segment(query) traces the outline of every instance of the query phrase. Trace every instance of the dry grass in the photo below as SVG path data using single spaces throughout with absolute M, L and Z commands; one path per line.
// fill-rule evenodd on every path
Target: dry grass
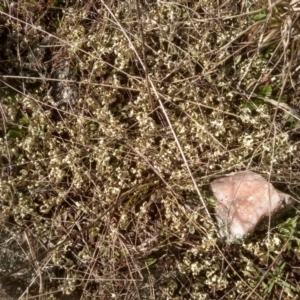
M 258 232 L 239 244 L 227 245 L 218 236 L 214 219 L 214 205 L 208 183 L 218 174 L 248 169 L 267 175 L 275 186 L 297 198 L 299 194 L 299 80 L 299 9 L 288 2 L 252 1 L 137 1 L 92 1 L 2 1 L 0 5 L 0 66 L 1 158 L 0 199 L 3 229 L 11 233 L 1 244 L 20 258 L 1 270 L 3 289 L 8 281 L 24 299 L 77 299 L 295 299 L 300 292 L 299 283 L 300 242 L 297 207 L 274 227 Z

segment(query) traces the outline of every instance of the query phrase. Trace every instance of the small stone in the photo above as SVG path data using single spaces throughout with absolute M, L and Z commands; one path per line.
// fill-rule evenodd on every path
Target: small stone
M 264 217 L 272 216 L 280 211 L 284 209 L 291 208 L 294 201 L 292 197 L 275 189 L 272 184 L 267 181 L 263 176 L 251 171 L 245 171 L 226 175 L 225 177 L 219 178 L 211 182 L 211 186 L 213 193 L 217 200 L 216 211 L 216 215 L 219 223 L 220 235 L 225 238 L 230 242 L 240 239 L 254 231 L 256 227 Z

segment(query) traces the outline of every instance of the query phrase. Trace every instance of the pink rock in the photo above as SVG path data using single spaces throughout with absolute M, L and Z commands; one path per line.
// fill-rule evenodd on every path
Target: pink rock
M 272 184 L 268 182 L 265 178 L 258 174 L 251 171 L 244 171 L 230 174 L 224 177 L 212 181 L 211 186 L 214 195 L 217 199 L 216 211 L 216 215 L 219 223 L 221 235 L 231 241 L 244 237 L 249 233 L 253 232 L 258 223 L 265 217 L 272 216 L 280 210 L 289 206 L 293 203 L 292 196 L 282 193 L 275 189 Z

